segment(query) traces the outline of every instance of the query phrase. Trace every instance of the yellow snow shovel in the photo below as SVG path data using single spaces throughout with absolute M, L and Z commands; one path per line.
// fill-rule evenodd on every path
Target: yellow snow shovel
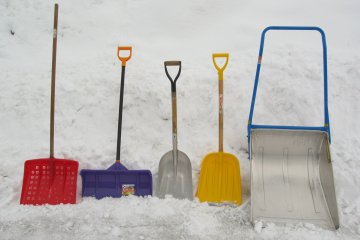
M 213 62 L 218 72 L 219 80 L 219 152 L 208 153 L 203 160 L 201 166 L 199 183 L 196 195 L 201 202 L 222 203 L 227 203 L 240 205 L 242 203 L 241 182 L 239 160 L 232 154 L 223 152 L 223 73 L 228 63 L 229 55 L 228 53 L 218 53 L 212 55 Z M 225 63 L 221 69 L 216 62 L 216 58 L 225 58 Z

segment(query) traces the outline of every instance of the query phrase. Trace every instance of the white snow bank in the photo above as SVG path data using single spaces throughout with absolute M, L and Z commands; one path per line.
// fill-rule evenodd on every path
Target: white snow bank
M 151 169 L 156 187 L 158 162 L 163 154 L 171 148 L 170 85 L 163 70 L 163 60 L 183 60 L 183 70 L 178 83 L 179 148 L 188 154 L 192 162 L 194 187 L 197 183 L 201 160 L 208 151 L 217 151 L 217 76 L 211 61 L 211 52 L 230 51 L 230 62 L 225 74 L 225 150 L 237 155 L 240 159 L 245 201 L 249 196 L 249 163 L 247 159 L 246 128 L 261 32 L 267 25 L 316 25 L 324 28 L 327 35 L 329 62 L 329 105 L 332 130 L 332 149 L 339 207 L 342 227 L 336 232 L 305 224 L 281 226 L 260 223 L 253 227 L 249 221 L 249 208 L 214 207 L 199 203 L 172 199 L 143 198 L 106 199 L 99 201 L 78 197 L 78 204 L 71 206 L 19 206 L 24 160 L 48 156 L 51 43 L 53 6 L 51 2 L 37 1 L 1 0 L 0 5 L 0 239 L 230 239 L 358 239 L 360 234 L 360 182 L 358 154 L 360 141 L 359 130 L 360 59 L 359 52 L 360 29 L 355 24 L 358 20 L 359 1 L 351 0 L 338 2 L 318 1 L 268 1 L 264 3 L 245 1 L 143 1 L 104 1 L 98 0 L 60 1 L 58 52 L 55 155 L 79 160 L 80 168 L 104 169 L 111 165 L 115 158 L 117 118 L 120 78 L 120 64 L 116 56 L 116 47 L 120 44 L 134 46 L 133 59 L 128 63 L 125 87 L 122 156 L 124 164 L 131 169 Z M 295 34 L 275 32 L 268 35 L 265 49 L 254 123 L 294 124 L 319 125 L 323 122 L 321 49 L 320 38 L 315 34 Z

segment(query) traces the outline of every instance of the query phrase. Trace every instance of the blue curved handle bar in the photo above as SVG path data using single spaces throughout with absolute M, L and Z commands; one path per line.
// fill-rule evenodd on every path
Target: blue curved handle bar
M 252 128 L 284 129 L 303 130 L 315 130 L 326 131 L 329 137 L 329 141 L 331 142 L 330 131 L 329 115 L 328 108 L 328 95 L 327 72 L 327 51 L 325 33 L 321 28 L 317 27 L 295 26 L 269 26 L 263 30 L 261 37 L 261 41 L 257 66 L 254 86 L 250 111 L 248 123 L 248 142 L 250 145 L 250 132 Z M 253 125 L 252 122 L 256 96 L 261 66 L 261 62 L 263 53 L 265 37 L 266 33 L 270 30 L 293 30 L 300 31 L 304 30 L 317 31 L 321 34 L 323 50 L 323 64 L 324 86 L 324 126 L 322 127 L 293 126 L 284 126 L 262 125 Z

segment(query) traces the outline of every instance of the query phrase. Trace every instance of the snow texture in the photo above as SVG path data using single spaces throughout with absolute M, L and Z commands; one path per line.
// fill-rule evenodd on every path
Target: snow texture
M 171 113 L 170 86 L 163 69 L 163 60 L 183 60 L 183 70 L 178 82 L 178 124 L 179 148 L 189 156 L 192 162 L 194 187 L 197 185 L 201 160 L 206 153 L 217 150 L 217 106 L 217 74 L 211 60 L 211 52 L 230 52 L 230 61 L 224 76 L 225 139 L 224 149 L 240 158 L 244 200 L 248 200 L 250 195 L 250 176 L 247 149 L 246 129 L 261 32 L 268 25 L 313 25 L 322 27 L 326 31 L 328 41 L 329 105 L 332 134 L 333 163 L 341 225 L 338 231 L 322 229 L 310 224 L 281 225 L 262 223 L 251 224 L 249 201 L 241 207 L 215 206 L 187 200 L 127 197 L 120 199 L 83 199 L 78 195 L 77 205 L 39 206 L 19 206 L 24 160 L 49 156 L 49 116 L 53 7 L 53 2 L 36 0 L 0 0 L 0 239 L 254 239 L 360 239 L 360 162 L 358 158 L 360 138 L 359 130 L 360 62 L 359 46 L 360 34 L 358 9 L 360 4 L 357 0 L 335 1 L 254 1 L 232 0 L 225 1 L 205 0 L 192 1 L 96 0 L 60 1 L 55 130 L 55 153 L 56 157 L 76 159 L 80 164 L 80 169 L 106 169 L 115 159 L 119 91 L 121 68 L 115 52 L 118 45 L 133 45 L 133 57 L 127 65 L 124 104 L 122 161 L 130 169 L 150 169 L 153 174 L 155 190 L 159 160 L 164 153 L 171 149 Z M 321 39 L 317 33 L 270 32 L 266 41 L 262 70 L 254 118 L 254 124 L 322 125 L 323 117 Z M 80 194 L 81 181 L 79 177 L 78 190 Z

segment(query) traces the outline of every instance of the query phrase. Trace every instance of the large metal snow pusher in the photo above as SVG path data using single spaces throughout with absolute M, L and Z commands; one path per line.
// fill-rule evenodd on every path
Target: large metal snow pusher
M 327 55 L 325 34 L 323 30 L 317 27 L 286 27 L 272 26 L 263 30 L 262 34 L 258 61 L 249 118 L 248 125 L 249 158 L 251 162 L 251 222 L 266 221 L 285 223 L 307 222 L 326 227 L 339 228 L 339 220 L 334 183 L 330 146 L 331 139 L 328 108 L 327 79 Z M 252 123 L 264 45 L 265 35 L 268 30 L 304 30 L 317 31 L 321 34 L 323 49 L 324 98 L 324 126 L 319 127 L 299 126 L 288 126 L 256 125 Z

